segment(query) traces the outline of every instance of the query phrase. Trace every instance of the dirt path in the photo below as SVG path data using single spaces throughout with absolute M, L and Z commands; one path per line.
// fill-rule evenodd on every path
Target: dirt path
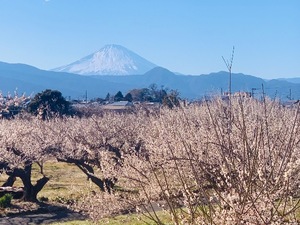
M 83 220 L 87 219 L 86 217 L 79 213 L 74 212 L 64 207 L 58 206 L 44 205 L 38 209 L 30 211 L 28 211 L 20 213 L 16 213 L 10 214 L 4 217 L 0 217 L 0 225 L 27 225 L 44 224 L 48 224 L 56 222 L 62 222 L 74 220 Z

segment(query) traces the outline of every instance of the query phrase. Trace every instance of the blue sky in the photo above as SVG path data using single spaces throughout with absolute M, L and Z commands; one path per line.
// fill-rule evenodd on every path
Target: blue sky
M 235 52 L 232 70 L 265 78 L 288 77 L 300 77 L 300 0 L 147 0 L 0 0 L 0 61 L 15 63 L 26 63 L 42 69 L 49 69 L 68 64 L 98 50 L 107 44 L 120 44 L 156 64 L 175 72 L 195 75 L 226 70 L 222 57 L 229 58 L 234 45 Z

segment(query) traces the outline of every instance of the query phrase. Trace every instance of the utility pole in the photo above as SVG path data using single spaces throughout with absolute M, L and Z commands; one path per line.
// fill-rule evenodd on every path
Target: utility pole
M 266 102 L 265 101 L 265 92 L 263 82 L 262 84 L 262 101 Z
M 254 93 L 255 95 L 254 91 L 259 89 L 257 88 L 251 88 L 251 97 L 254 98 Z

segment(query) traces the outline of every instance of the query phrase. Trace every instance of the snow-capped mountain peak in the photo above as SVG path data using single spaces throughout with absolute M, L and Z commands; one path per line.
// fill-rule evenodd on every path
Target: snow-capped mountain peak
M 111 44 L 105 46 L 98 51 L 83 58 L 68 65 L 60 67 L 53 69 L 55 71 L 67 72 L 72 73 L 84 75 L 134 75 L 143 74 L 148 71 L 156 67 L 156 65 L 148 61 L 135 53 L 120 45 Z

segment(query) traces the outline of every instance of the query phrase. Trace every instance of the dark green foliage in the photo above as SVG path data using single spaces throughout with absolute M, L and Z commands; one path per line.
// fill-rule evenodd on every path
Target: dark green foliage
M 154 94 L 155 94 L 155 101 L 158 102 L 162 103 L 165 97 L 168 95 L 166 90 L 162 89 L 161 90 L 157 90 Z
M 48 89 L 44 91 L 40 93 L 39 93 L 32 99 L 27 108 L 29 112 L 34 114 L 35 115 L 41 116 L 42 119 L 45 119 L 50 118 L 56 116 L 70 115 L 73 113 L 71 109 L 70 104 L 68 101 L 66 101 L 61 92 L 54 90 L 52 90 Z
M 110 101 L 111 98 L 110 93 L 107 93 L 107 94 L 104 100 L 106 101 Z
M 168 95 L 167 92 L 167 90 L 162 87 L 159 90 L 155 84 L 151 84 L 149 88 L 133 89 L 127 94 L 131 94 L 133 102 L 134 101 L 146 102 L 144 101 L 152 102 L 157 102 L 162 103 L 164 98 Z
M 9 106 L 5 107 L 7 108 L 0 109 L 0 118 L 10 119 L 12 118 L 20 112 L 22 111 L 22 107 L 20 106 L 11 105 Z
M 180 106 L 179 97 L 178 98 L 179 94 L 178 91 L 172 90 L 170 93 L 165 96 L 164 97 L 162 102 L 163 106 L 166 106 L 171 109 L 175 107 L 176 107 Z
M 124 98 L 125 102 L 126 101 L 132 102 L 133 100 L 131 93 L 127 93 L 125 97 Z
M 11 202 L 11 201 L 13 197 L 11 194 L 5 194 L 4 196 L 0 197 L 0 207 L 2 208 L 6 208 L 10 206 Z
M 121 91 L 118 91 L 116 95 L 114 97 L 114 101 L 120 101 L 124 100 L 124 97 Z
M 134 89 L 129 92 L 131 95 L 133 99 L 133 101 L 141 101 L 139 102 L 147 101 L 151 101 L 153 99 L 152 96 L 151 91 L 147 88 L 144 88 L 140 89 Z
M 105 99 L 101 98 L 97 97 L 99 98 L 96 98 L 90 101 L 92 102 L 96 102 L 101 103 L 105 101 Z

